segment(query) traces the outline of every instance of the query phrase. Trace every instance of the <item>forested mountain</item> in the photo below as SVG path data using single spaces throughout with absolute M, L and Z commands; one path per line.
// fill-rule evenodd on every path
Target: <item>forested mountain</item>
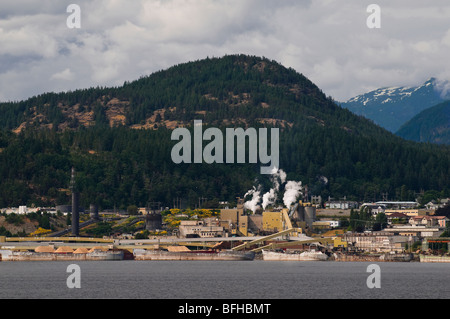
M 439 144 L 445 144 L 450 145 L 450 100 L 427 109 L 423 111 L 402 126 L 396 134 L 406 139 L 421 142 L 427 142 Z
M 390 133 L 366 119 L 340 107 L 304 76 L 273 61 L 263 58 L 241 55 L 233 55 L 181 64 L 114 88 L 94 88 L 61 93 L 46 93 L 21 102 L 0 103 L 0 207 L 26 204 L 49 205 L 70 203 L 68 188 L 71 166 L 75 167 L 83 205 L 97 203 L 101 208 L 124 207 L 132 204 L 143 206 L 150 202 L 158 202 L 169 207 L 179 200 L 192 207 L 203 197 L 211 207 L 221 200 L 235 201 L 236 197 L 241 197 L 256 183 L 270 188 L 270 177 L 259 173 L 260 164 L 173 164 L 170 153 L 175 141 L 171 141 L 171 131 L 177 127 L 192 127 L 194 120 L 202 120 L 205 127 L 280 127 L 280 168 L 287 172 L 289 178 L 308 184 L 309 194 L 367 200 L 379 199 L 382 193 L 388 193 L 391 198 L 412 199 L 415 192 L 432 189 L 447 192 L 450 184 L 450 148 L 408 142 Z
M 356 114 L 361 115 L 372 120 L 377 124 L 386 129 L 394 133 L 404 124 L 422 111 L 446 100 L 441 96 L 441 92 L 436 83 L 436 79 L 431 78 L 422 85 L 415 87 L 391 87 L 381 88 L 352 98 L 346 102 L 340 104 L 341 106 L 350 110 Z

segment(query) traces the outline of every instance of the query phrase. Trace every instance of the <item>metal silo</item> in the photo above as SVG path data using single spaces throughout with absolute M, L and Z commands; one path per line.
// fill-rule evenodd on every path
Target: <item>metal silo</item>
M 79 194 L 77 190 L 75 179 L 75 170 L 76 169 L 72 168 L 71 177 L 70 187 L 72 194 L 72 235 L 77 236 L 79 236 Z
M 305 221 L 308 228 L 312 228 L 313 223 L 316 219 L 316 207 L 304 207 L 305 211 Z
M 97 219 L 99 219 L 98 210 L 98 206 L 94 204 L 91 204 L 90 207 L 90 215 L 91 219 L 99 220 Z

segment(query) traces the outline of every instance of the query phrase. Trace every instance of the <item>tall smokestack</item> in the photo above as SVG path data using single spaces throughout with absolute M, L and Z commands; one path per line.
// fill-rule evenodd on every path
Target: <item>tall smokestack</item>
M 71 178 L 70 187 L 72 194 L 72 235 L 75 236 L 79 236 L 79 208 L 78 210 L 79 202 L 79 196 L 76 185 L 75 178 L 75 170 L 72 166 Z

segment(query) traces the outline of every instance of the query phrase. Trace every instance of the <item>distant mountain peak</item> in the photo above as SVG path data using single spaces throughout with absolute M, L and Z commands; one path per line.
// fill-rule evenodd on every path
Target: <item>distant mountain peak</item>
M 356 96 L 341 104 L 342 107 L 346 108 L 359 115 L 361 115 L 372 120 L 377 124 L 392 132 L 396 132 L 403 124 L 422 111 L 427 108 L 442 102 L 445 100 L 441 95 L 445 86 L 434 77 L 432 77 L 419 86 L 400 86 L 384 87 Z

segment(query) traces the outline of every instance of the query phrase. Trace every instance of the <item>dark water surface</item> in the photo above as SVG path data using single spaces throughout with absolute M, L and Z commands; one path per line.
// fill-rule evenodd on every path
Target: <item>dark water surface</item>
M 371 262 L 271 262 L 255 260 L 255 261 L 123 261 L 45 262 L 0 262 L 0 298 L 79 299 L 129 298 L 136 299 L 281 299 L 319 299 L 323 298 L 344 299 L 387 299 L 418 298 L 423 299 L 450 298 L 450 264 L 437 264 L 413 262 L 409 263 L 379 262 L 381 288 L 368 289 L 367 280 L 371 273 L 366 271 Z M 72 274 L 66 270 L 69 265 L 76 263 L 80 268 L 80 278 L 81 288 L 67 288 L 67 278 Z

